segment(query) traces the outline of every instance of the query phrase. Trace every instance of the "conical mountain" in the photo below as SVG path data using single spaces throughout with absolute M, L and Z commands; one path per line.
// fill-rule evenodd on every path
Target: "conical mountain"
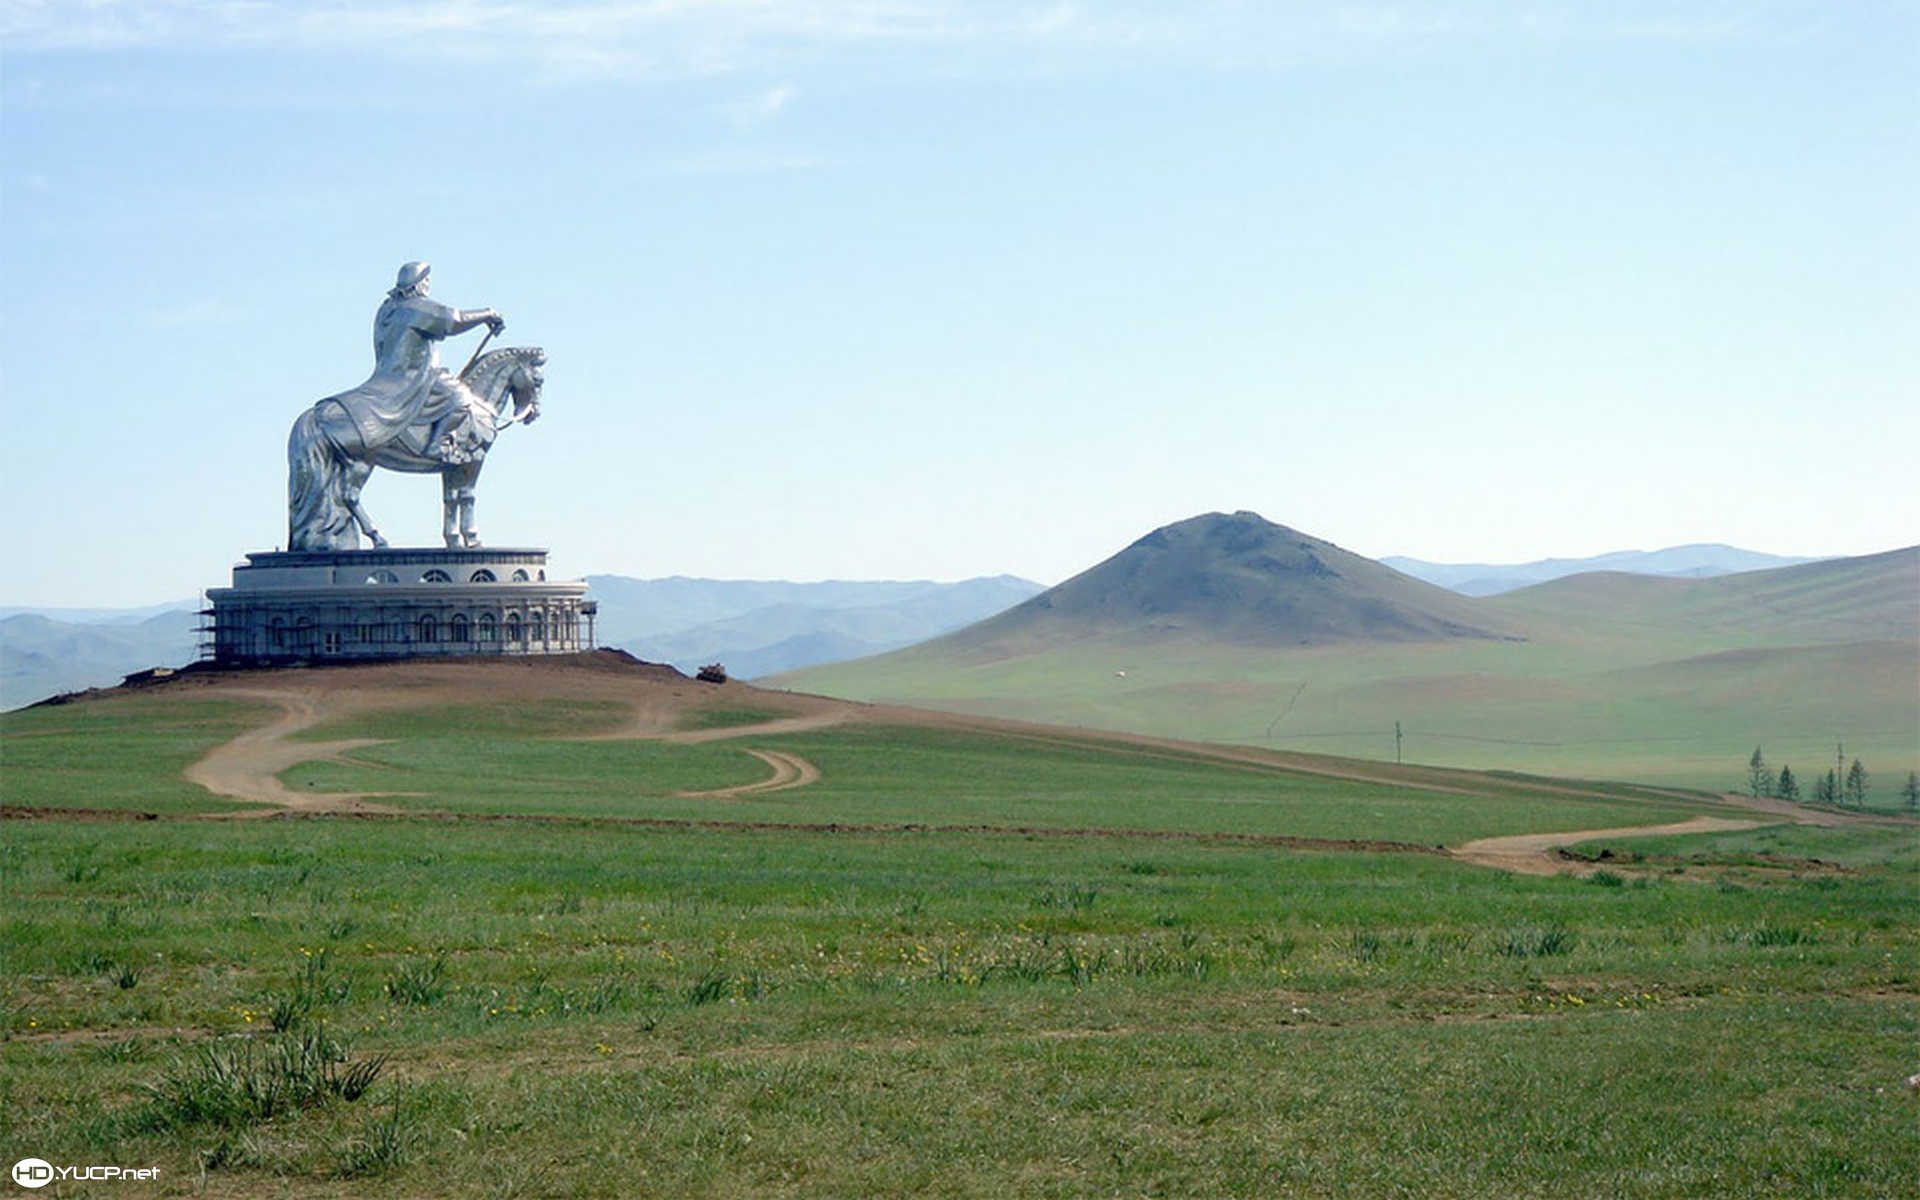
M 1323 540 L 1243 512 L 1205 514 L 1157 529 L 1103 562 L 1000 615 L 938 640 L 950 649 L 1022 653 L 1086 637 L 1151 640 L 1187 638 L 1272 646 L 1364 641 L 1409 642 L 1459 638 L 1515 638 L 1517 623 L 1474 600 L 1410 577 Z

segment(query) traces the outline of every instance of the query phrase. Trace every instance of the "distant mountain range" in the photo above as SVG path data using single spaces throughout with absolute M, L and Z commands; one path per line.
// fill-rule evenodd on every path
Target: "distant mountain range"
M 1517 564 L 1460 564 L 1438 563 L 1398 556 L 1385 556 L 1378 561 L 1403 573 L 1465 595 L 1488 596 L 1576 574 L 1598 571 L 1615 571 L 1643 575 L 1701 578 L 1808 563 L 1819 559 L 1765 554 L 1716 543 L 1683 545 L 1654 551 L 1620 551 L 1579 559 L 1552 558 Z
M 601 645 L 617 646 L 647 661 L 667 662 L 690 674 L 703 664 L 721 662 L 735 678 L 752 678 L 809 665 L 874 654 L 919 642 L 989 617 L 1042 590 L 1039 583 L 1006 575 L 946 583 L 926 581 L 830 581 L 814 583 L 696 579 L 684 577 L 644 580 L 612 575 L 587 576 L 591 592 L 601 602 L 597 636 Z
M 88 616 L 62 620 L 34 611 L 17 611 L 0 619 L 0 708 L 15 708 L 58 693 L 118 684 L 126 674 L 154 666 L 181 666 L 198 656 L 197 606 L 189 601 L 183 607 L 166 608 L 153 615 L 139 615 L 146 610 L 80 610 Z M 72 614 L 77 610 L 44 610 Z
M 818 583 L 673 578 L 646 580 L 601 574 L 587 577 L 593 596 L 600 601 L 597 641 L 689 672 L 718 661 L 739 679 L 877 653 L 920 641 L 991 616 L 1041 590 L 1042 585 L 1007 575 L 948 583 L 925 581 L 833 581 Z M 196 600 L 137 609 L 9 609 L 0 618 L 0 708 L 18 707 L 61 692 L 116 684 L 129 673 L 154 666 L 178 666 L 195 659 L 198 649 Z

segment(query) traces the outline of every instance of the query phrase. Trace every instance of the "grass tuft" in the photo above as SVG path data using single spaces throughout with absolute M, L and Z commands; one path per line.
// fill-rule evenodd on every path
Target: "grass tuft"
M 1744 944 L 1759 947 L 1773 947 L 1794 946 L 1814 943 L 1817 939 L 1813 932 L 1800 926 L 1763 922 L 1749 927 L 1733 927 L 1723 931 L 1722 940 L 1729 943 Z
M 264 1007 L 271 1026 L 276 1033 L 289 1032 L 304 1023 L 318 1008 L 347 1001 L 351 993 L 351 981 L 332 972 L 330 951 L 324 948 L 317 952 L 304 952 L 288 991 L 267 996 Z
M 724 999 L 730 994 L 732 981 L 730 977 L 723 973 L 710 971 L 704 974 L 687 988 L 685 995 L 687 1004 L 691 1007 L 698 1007 Z
M 1380 957 L 1384 945 L 1382 939 L 1374 934 L 1362 931 L 1355 931 L 1349 939 L 1348 953 L 1355 960 L 1361 962 L 1374 962 Z
M 414 960 L 401 963 L 383 984 L 384 993 L 393 1003 L 417 1007 L 429 1007 L 443 998 L 447 990 L 443 978 L 446 960 L 443 954 L 431 960 Z
M 1499 953 L 1507 957 L 1524 958 L 1556 956 L 1570 953 L 1578 940 L 1572 932 L 1560 926 L 1525 926 L 1508 930 L 1502 937 L 1498 946 Z
M 151 1103 L 137 1124 L 151 1130 L 169 1130 L 204 1124 L 235 1129 L 323 1103 L 331 1099 L 357 1100 L 373 1086 L 388 1064 L 386 1056 L 349 1063 L 346 1049 L 322 1031 L 312 1030 L 296 1035 L 278 1036 L 263 1044 L 250 1040 L 203 1046 L 189 1056 L 175 1061 L 158 1082 L 147 1087 Z
M 1033 903 L 1036 908 L 1058 909 L 1076 913 L 1091 910 L 1101 895 L 1097 889 L 1077 884 L 1069 884 L 1040 892 L 1034 898 Z
M 363 1132 L 350 1137 L 337 1154 L 335 1174 L 343 1178 L 362 1178 L 381 1175 L 407 1165 L 414 1157 L 425 1137 L 417 1109 L 404 1104 L 401 1097 L 396 1096 L 387 1114 L 370 1122 Z

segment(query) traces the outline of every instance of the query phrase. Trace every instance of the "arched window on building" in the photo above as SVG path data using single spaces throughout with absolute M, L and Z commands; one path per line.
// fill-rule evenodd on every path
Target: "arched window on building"
M 417 622 L 417 640 L 423 643 L 432 643 L 438 641 L 439 636 L 438 623 L 432 615 L 422 615 Z
M 473 571 L 469 579 L 469 583 L 492 583 L 497 582 L 497 578 L 491 570 L 484 568 Z
M 482 643 L 492 643 L 496 641 L 496 624 L 495 619 L 491 613 L 483 613 L 476 620 L 476 636 L 478 641 Z
M 295 650 L 309 652 L 313 649 L 315 637 L 314 625 L 311 618 L 302 616 L 296 620 L 294 634 Z
M 365 581 L 368 585 L 389 584 L 397 584 L 399 581 L 397 576 L 392 570 L 380 569 L 374 571 L 368 575 Z
M 538 570 L 538 580 L 543 582 L 547 579 L 544 569 Z
M 284 618 L 275 616 L 270 623 L 270 644 L 273 649 L 285 649 L 288 643 L 287 632 L 287 626 Z
M 530 616 L 530 626 L 529 641 L 536 643 L 544 643 L 546 639 L 546 623 L 544 613 L 535 610 Z
M 449 622 L 450 641 L 467 643 L 470 639 L 470 624 L 468 618 L 463 614 L 455 614 Z
M 518 613 L 508 613 L 505 620 L 505 627 L 506 641 L 511 644 L 522 642 L 524 630 L 521 617 Z
M 528 573 L 524 568 L 514 570 L 510 579 L 514 582 L 524 583 L 530 581 L 530 577 Z
M 420 580 L 425 583 L 452 583 L 452 578 L 446 571 L 436 568 L 424 572 Z

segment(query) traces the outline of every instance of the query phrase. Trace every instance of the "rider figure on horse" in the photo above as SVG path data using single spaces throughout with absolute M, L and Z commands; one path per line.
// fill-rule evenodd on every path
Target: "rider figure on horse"
M 430 264 L 416 261 L 401 266 L 395 284 L 377 312 L 374 324 L 375 371 L 360 387 L 328 399 L 348 413 L 368 454 L 398 437 L 425 413 L 433 422 L 426 444 L 427 454 L 452 464 L 473 457 L 458 436 L 471 405 L 480 401 L 460 378 L 439 366 L 438 342 L 485 324 L 495 336 L 504 328 L 504 318 L 493 309 L 459 310 L 428 298 Z
M 288 547 L 290 551 L 356 551 L 363 535 L 378 549 L 388 545 L 359 501 L 362 489 L 375 468 L 441 476 L 445 541 L 450 549 L 480 545 L 473 523 L 475 482 L 499 430 L 537 417 L 545 353 L 537 347 L 516 347 L 476 356 L 458 376 L 440 367 L 437 343 L 485 323 L 497 335 L 505 323 L 494 309 L 459 310 L 427 298 L 429 264 L 411 261 L 400 268 L 396 284 L 379 308 L 374 324 L 375 368 L 359 387 L 320 400 L 296 419 L 288 437 Z

